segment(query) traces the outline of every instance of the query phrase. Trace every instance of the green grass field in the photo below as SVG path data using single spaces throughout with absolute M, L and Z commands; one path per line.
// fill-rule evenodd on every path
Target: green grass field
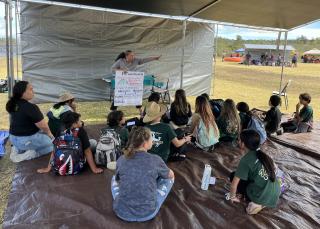
M 280 73 L 281 67 L 249 66 L 245 66 L 235 63 L 217 62 L 216 69 L 216 76 L 213 82 L 213 94 L 215 98 L 233 98 L 235 102 L 246 101 L 253 108 L 268 109 L 268 101 L 272 91 L 279 90 Z M 289 107 L 288 111 L 285 110 L 284 106 L 280 109 L 284 112 L 294 112 L 299 94 L 303 92 L 309 92 L 312 97 L 312 105 L 314 109 L 314 114 L 315 120 L 320 120 L 320 86 L 319 82 L 320 78 L 320 64 L 299 64 L 298 68 L 285 68 L 284 83 L 291 79 L 292 83 L 288 90 L 289 100 Z M 15 167 L 9 160 L 8 154 L 0 162 L 0 229 L 2 223 L 4 210 L 7 204 L 7 199 L 11 186 L 11 182 Z M 106 117 L 110 103 L 104 102 L 83 102 L 78 104 L 78 112 L 82 114 L 82 118 L 86 124 L 97 123 L 102 123 L 106 121 Z M 8 116 L 5 110 L 5 104 L 7 100 L 7 94 L 0 94 L 0 129 L 8 129 Z M 123 110 L 127 116 L 137 115 L 137 109 L 133 108 L 127 108 Z M 40 107 L 44 115 L 52 104 L 41 104 Z M 5 66 L 1 61 L 0 72 L 5 74 Z M 187 98 L 191 104 L 194 105 L 195 96 Z

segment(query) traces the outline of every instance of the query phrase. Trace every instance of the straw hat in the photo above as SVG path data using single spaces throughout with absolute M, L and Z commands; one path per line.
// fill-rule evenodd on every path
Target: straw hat
M 143 119 L 143 122 L 146 123 L 150 122 L 156 119 L 157 118 L 162 116 L 167 111 L 167 107 L 166 106 L 162 104 L 158 104 L 155 102 L 150 102 L 152 103 L 148 103 L 146 107 L 146 114 Z
M 67 92 L 66 92 L 62 94 L 61 94 L 59 98 L 59 102 L 64 102 L 69 100 L 74 99 L 74 97 L 71 93 Z

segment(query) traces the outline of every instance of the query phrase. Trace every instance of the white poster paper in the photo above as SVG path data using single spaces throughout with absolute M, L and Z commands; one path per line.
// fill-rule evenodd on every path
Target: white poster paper
M 115 81 L 115 85 L 114 104 L 116 106 L 142 105 L 143 91 L 144 72 L 136 72 L 130 71 L 126 72 L 122 71 L 116 71 Z

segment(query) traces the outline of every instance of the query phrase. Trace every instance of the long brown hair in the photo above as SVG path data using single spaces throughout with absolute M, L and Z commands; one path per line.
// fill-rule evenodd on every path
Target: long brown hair
M 214 115 L 213 114 L 209 103 L 207 99 L 203 96 L 199 96 L 196 98 L 195 107 L 195 113 L 198 113 L 200 116 L 206 128 L 208 135 L 209 133 L 210 127 L 211 125 L 214 129 L 215 135 L 218 135 L 219 133 L 218 128 L 216 124 Z
M 234 102 L 232 99 L 228 99 L 224 102 L 220 116 L 221 119 L 227 122 L 228 126 L 227 127 L 228 132 L 230 133 L 239 132 L 241 123 L 239 115 L 236 109 L 236 107 Z
M 175 94 L 175 99 L 173 103 L 177 114 L 180 115 L 185 115 L 189 113 L 189 105 L 187 101 L 185 91 L 182 89 L 178 89 Z
M 129 137 L 126 149 L 124 150 L 124 154 L 126 158 L 131 158 L 136 153 L 138 149 L 144 142 L 149 140 L 151 137 L 151 131 L 147 128 L 139 126 L 137 126 L 132 129 L 129 135 Z

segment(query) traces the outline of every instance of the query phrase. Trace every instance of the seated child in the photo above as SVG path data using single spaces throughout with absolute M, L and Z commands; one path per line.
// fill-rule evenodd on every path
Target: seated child
M 247 129 L 249 123 L 251 119 L 251 115 L 252 116 L 249 109 L 249 105 L 247 103 L 243 102 L 239 102 L 236 107 L 239 112 L 239 115 L 241 123 L 241 130 Z
M 141 222 L 149 220 L 155 217 L 170 191 L 174 182 L 174 172 L 168 168 L 164 162 L 158 155 L 150 154 L 146 152 L 152 148 L 152 138 L 150 130 L 144 127 L 134 127 L 130 133 L 128 146 L 124 154 L 118 159 L 116 167 L 116 173 L 111 182 L 111 188 L 113 199 L 113 209 L 118 217 L 126 221 L 134 221 Z
M 92 172 L 96 174 L 104 172 L 102 169 L 97 167 L 93 159 L 93 156 L 90 148 L 90 144 L 88 136 L 86 132 L 83 128 L 80 118 L 80 114 L 73 112 L 68 112 L 62 119 L 64 126 L 67 129 L 63 132 L 65 133 L 69 131 L 72 135 L 73 139 L 80 140 L 80 152 L 84 155 L 76 155 L 82 158 L 85 157 L 86 161 L 87 161 Z M 55 146 L 55 151 L 51 154 L 48 166 L 46 168 L 42 168 L 37 170 L 38 173 L 47 173 L 51 171 L 52 167 L 59 158 L 57 154 L 58 154 L 57 150 L 57 146 Z M 76 170 L 78 166 L 83 166 L 74 164 L 72 166 L 68 165 L 67 161 L 66 159 L 65 163 L 70 168 L 63 168 L 66 169 L 63 174 L 59 173 L 61 175 L 69 175 L 77 174 L 69 170 Z M 58 137 L 54 140 L 54 144 L 57 143 L 60 137 Z M 74 172 L 79 172 L 80 170 Z
M 154 103 L 156 102 L 151 102 L 146 108 L 146 114 L 143 120 L 144 123 L 148 123 L 147 127 L 151 130 L 153 141 L 153 147 L 149 151 L 150 153 L 159 155 L 166 163 L 169 157 L 176 153 L 172 151 L 172 155 L 170 155 L 170 145 L 171 143 L 178 148 L 184 145 L 185 143 L 190 142 L 191 138 L 189 135 L 179 140 L 178 139 L 175 132 L 172 129 L 169 124 L 163 123 L 160 122 L 162 116 L 167 110 L 165 105 Z M 178 155 L 174 155 L 175 159 L 181 158 L 182 161 L 186 155 L 180 154 Z
M 220 116 L 217 120 L 217 124 L 220 131 L 220 137 L 219 141 L 231 141 L 231 142 L 237 139 L 240 129 L 241 126 L 240 119 L 239 115 L 238 115 L 234 101 L 230 99 L 227 99 L 224 103 Z
M 276 169 L 273 160 L 268 155 L 261 151 L 259 147 L 260 143 L 260 136 L 255 130 L 243 130 L 240 135 L 240 149 L 247 153 L 241 158 L 236 172 L 231 174 L 230 177 L 231 183 L 232 181 L 230 192 L 226 198 L 229 199 L 233 202 L 240 202 L 240 197 L 236 195 L 238 193 L 247 199 L 249 203 L 245 211 L 249 214 L 256 214 L 266 207 L 275 207 L 279 198 L 281 192 L 280 183 L 276 176 Z
M 195 112 L 192 117 L 191 127 L 191 131 L 196 139 L 196 143 L 198 143 L 200 148 L 206 150 L 213 146 L 215 144 L 219 142 L 219 130 L 217 126 L 208 101 L 204 96 L 198 96 L 196 99 L 195 108 Z
M 269 111 L 268 110 L 264 119 L 265 129 L 268 135 L 278 132 L 279 133 L 281 133 L 281 130 L 279 130 L 281 121 L 281 117 L 282 115 L 279 109 L 279 105 L 281 104 L 281 98 L 277 95 L 272 95 L 270 98 L 269 102 L 269 106 L 271 107 Z
M 111 112 L 110 112 L 107 117 L 107 127 L 102 129 L 102 131 L 104 131 L 108 129 L 113 129 L 119 136 L 121 140 L 121 149 L 125 148 L 126 145 L 128 141 L 129 132 L 127 128 L 123 127 L 126 122 L 123 111 L 116 110 Z
M 283 128 L 285 132 L 290 132 L 294 131 L 296 133 L 302 133 L 309 132 L 312 130 L 313 122 L 313 110 L 311 106 L 309 104 L 311 101 L 311 96 L 307 93 L 301 93 L 299 97 L 299 102 L 296 106 L 296 112 L 294 118 L 285 123 L 280 124 Z M 300 107 L 303 106 L 302 108 Z
M 62 119 L 64 115 L 68 112 L 76 112 L 76 105 L 74 101 L 74 97 L 72 94 L 68 93 L 63 93 L 59 98 L 59 102 L 53 105 L 53 106 L 47 114 L 49 120 L 48 123 L 50 130 L 55 137 L 60 134 L 60 131 L 63 130 L 62 123 L 61 119 Z
M 175 129 L 176 129 L 184 127 L 188 124 L 189 120 L 189 119 L 192 115 L 191 107 L 189 103 L 187 101 L 185 91 L 182 89 L 180 89 L 176 91 L 175 95 L 175 99 L 171 105 L 170 110 L 170 117 L 171 121 L 170 123 L 174 130 Z

